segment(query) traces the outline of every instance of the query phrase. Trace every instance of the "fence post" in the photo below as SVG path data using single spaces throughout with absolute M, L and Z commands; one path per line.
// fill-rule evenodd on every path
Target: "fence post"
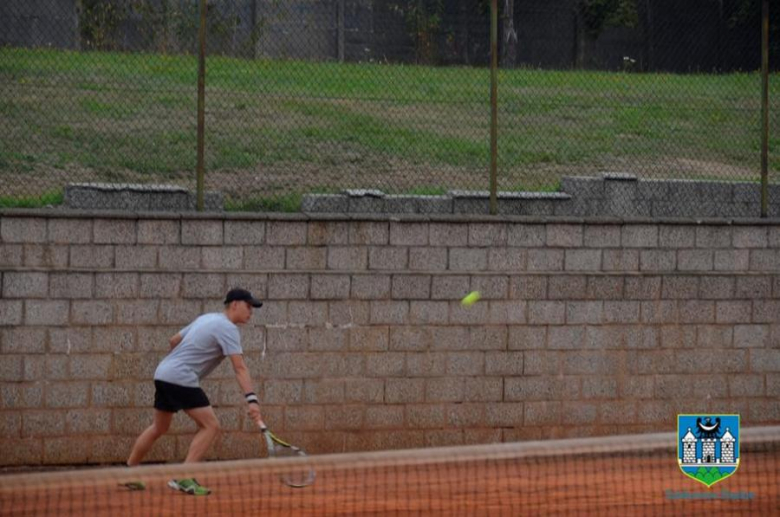
M 498 11 L 497 0 L 492 0 L 491 5 L 491 83 L 490 90 L 491 94 L 490 98 L 491 108 L 490 138 L 490 214 L 496 215 L 497 211 L 497 71 L 498 53 L 497 44 L 498 22 Z
M 768 215 L 768 138 L 769 134 L 768 99 L 768 84 L 769 72 L 768 68 L 769 46 L 769 0 L 763 0 L 762 5 L 762 86 L 761 117 L 762 117 L 761 138 L 761 217 L 765 219 Z
M 206 0 L 200 0 L 199 52 L 198 61 L 198 69 L 197 132 L 197 162 L 196 167 L 197 183 L 196 187 L 197 207 L 198 211 L 204 211 L 204 176 L 205 172 L 204 159 L 204 150 L 205 144 L 204 140 L 205 120 L 205 73 L 206 33 L 206 15 L 207 11 Z
M 345 57 L 345 0 L 337 0 L 337 43 L 338 61 L 343 64 Z

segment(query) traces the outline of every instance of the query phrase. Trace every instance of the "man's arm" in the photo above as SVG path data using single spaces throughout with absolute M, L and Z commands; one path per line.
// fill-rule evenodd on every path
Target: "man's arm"
M 229 355 L 237 381 L 243 393 L 247 398 L 247 412 L 252 420 L 259 425 L 264 425 L 261 416 L 259 403 L 255 394 L 253 383 L 247 366 L 242 354 Z
M 171 350 L 175 348 L 178 344 L 180 344 L 184 337 L 180 334 L 182 333 L 177 333 L 169 339 L 169 343 Z

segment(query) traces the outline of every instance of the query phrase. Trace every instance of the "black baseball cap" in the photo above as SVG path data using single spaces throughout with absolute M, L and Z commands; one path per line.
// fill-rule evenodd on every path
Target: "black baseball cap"
M 261 307 L 264 304 L 262 302 L 254 298 L 250 292 L 244 289 L 236 288 L 229 291 L 226 296 L 224 303 L 226 305 L 234 301 L 245 301 L 254 307 L 257 308 Z

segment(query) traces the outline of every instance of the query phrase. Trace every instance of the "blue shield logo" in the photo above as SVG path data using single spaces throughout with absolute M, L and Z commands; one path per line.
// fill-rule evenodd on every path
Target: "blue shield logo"
M 740 419 L 739 415 L 703 415 L 678 415 L 678 424 L 677 429 L 678 463 L 683 473 L 709 487 L 733 474 L 739 466 L 739 437 Z

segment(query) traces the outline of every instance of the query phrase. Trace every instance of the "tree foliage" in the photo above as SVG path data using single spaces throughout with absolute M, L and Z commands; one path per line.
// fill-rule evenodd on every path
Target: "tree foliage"
M 604 29 L 614 27 L 628 27 L 632 28 L 637 26 L 639 22 L 639 18 L 636 0 L 579 0 L 578 7 L 579 12 L 583 19 L 586 31 L 592 37 L 597 37 L 602 33 Z

